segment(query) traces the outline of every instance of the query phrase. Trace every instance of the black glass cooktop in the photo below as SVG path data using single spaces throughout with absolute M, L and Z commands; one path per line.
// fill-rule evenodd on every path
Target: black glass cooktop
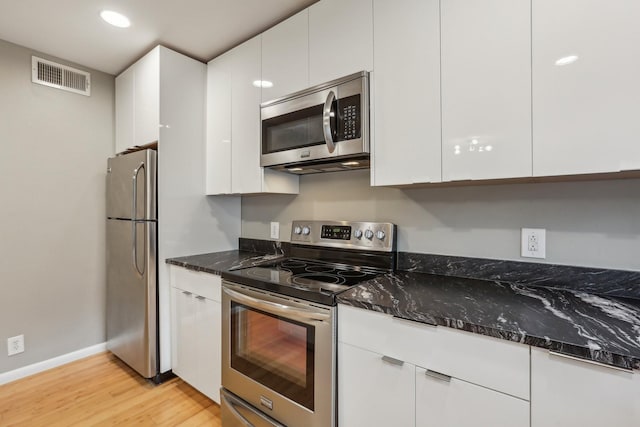
M 368 267 L 363 267 L 299 258 L 286 258 L 257 266 L 234 270 L 222 275 L 226 279 L 288 295 L 322 303 L 334 305 L 335 295 L 363 281 L 369 280 L 384 272 L 379 269 Z

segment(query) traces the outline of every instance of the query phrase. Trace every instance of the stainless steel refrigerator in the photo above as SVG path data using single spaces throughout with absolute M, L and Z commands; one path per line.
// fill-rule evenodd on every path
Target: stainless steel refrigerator
M 108 159 L 107 180 L 107 225 L 106 229 L 107 255 L 107 348 L 119 358 L 146 378 L 158 379 L 159 365 L 158 344 L 157 229 L 157 153 L 153 150 L 144 150 Z

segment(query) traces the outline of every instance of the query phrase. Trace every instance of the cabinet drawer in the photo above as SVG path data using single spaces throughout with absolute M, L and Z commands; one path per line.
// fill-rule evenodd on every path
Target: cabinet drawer
M 434 371 L 524 399 L 529 401 L 529 346 L 444 327 L 437 327 L 396 318 L 389 315 L 339 304 L 338 341 L 353 345 L 423 367 Z
M 218 275 L 190 270 L 185 268 L 174 266 L 170 266 L 170 270 L 171 286 L 172 286 L 215 301 L 221 302 L 221 277 Z

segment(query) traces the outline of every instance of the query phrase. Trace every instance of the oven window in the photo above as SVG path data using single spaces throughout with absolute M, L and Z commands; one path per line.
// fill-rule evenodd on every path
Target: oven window
M 231 306 L 231 367 L 276 392 L 304 406 L 310 410 L 314 410 L 314 339 L 315 332 L 312 326 L 261 311 L 232 301 Z

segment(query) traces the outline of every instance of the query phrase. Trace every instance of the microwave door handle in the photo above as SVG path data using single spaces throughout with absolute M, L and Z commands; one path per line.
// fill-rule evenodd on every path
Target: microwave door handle
M 323 111 L 323 129 L 325 141 L 328 149 L 329 153 L 333 153 L 335 150 L 335 143 L 332 136 L 331 121 L 332 105 L 336 98 L 334 91 L 330 91 L 325 101 Z

